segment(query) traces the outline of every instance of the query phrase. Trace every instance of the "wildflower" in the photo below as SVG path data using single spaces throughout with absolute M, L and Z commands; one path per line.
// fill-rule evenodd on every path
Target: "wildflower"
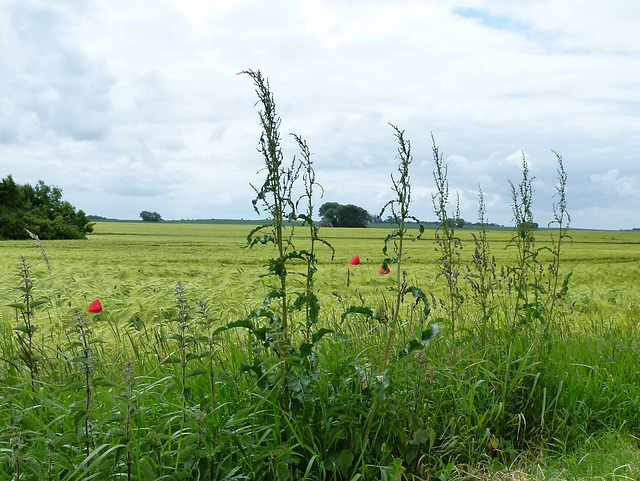
M 356 254 L 350 259 L 349 264 L 352 265 L 357 265 L 360 263 L 360 259 L 359 255 Z
M 160 357 L 160 360 L 163 361 L 167 358 L 167 354 L 166 352 L 162 352 L 159 357 Z
M 89 313 L 99 313 L 102 309 L 102 305 L 99 299 L 96 299 L 89 305 L 88 310 Z
M 387 265 L 383 265 L 380 269 L 379 272 L 381 275 L 385 275 L 390 273 L 390 269 Z

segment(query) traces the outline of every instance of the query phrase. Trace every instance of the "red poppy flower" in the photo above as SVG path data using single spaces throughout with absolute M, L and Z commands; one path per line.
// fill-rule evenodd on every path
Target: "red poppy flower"
M 352 265 L 357 265 L 360 263 L 360 259 L 359 255 L 355 255 L 350 259 L 349 264 Z
M 379 271 L 380 274 L 385 275 L 390 273 L 390 268 L 387 266 L 382 266 Z
M 102 309 L 102 305 L 99 299 L 96 299 L 89 305 L 88 310 L 89 313 L 99 313 Z

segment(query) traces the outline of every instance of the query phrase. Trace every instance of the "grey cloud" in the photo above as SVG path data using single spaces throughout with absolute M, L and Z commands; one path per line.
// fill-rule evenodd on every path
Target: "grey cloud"
M 8 10 L 9 50 L 1 47 L 2 56 L 10 62 L 10 67 L 2 69 L 2 103 L 6 107 L 0 115 L 0 131 L 4 130 L 4 138 L 12 141 L 40 139 L 48 135 L 67 137 L 78 140 L 91 140 L 105 137 L 109 133 L 111 118 L 109 92 L 112 80 L 96 63 L 91 61 L 77 46 L 72 45 L 66 37 L 65 22 L 61 15 L 52 9 L 25 2 L 12 2 Z M 6 126 L 12 123 L 16 126 L 12 129 Z
M 608 170 L 605 174 L 592 174 L 590 178 L 597 185 L 608 194 L 611 194 L 618 198 L 632 200 L 636 200 L 640 199 L 640 181 L 638 177 L 633 176 L 621 175 L 619 169 L 616 168 Z

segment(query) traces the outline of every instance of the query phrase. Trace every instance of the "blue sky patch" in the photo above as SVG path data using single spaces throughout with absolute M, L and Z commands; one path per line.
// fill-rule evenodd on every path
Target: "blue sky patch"
M 528 29 L 527 25 L 514 20 L 509 17 L 501 15 L 496 15 L 484 10 L 473 8 L 454 8 L 454 13 L 460 17 L 477 19 L 481 20 L 483 24 L 491 28 L 500 30 L 517 31 L 522 31 Z

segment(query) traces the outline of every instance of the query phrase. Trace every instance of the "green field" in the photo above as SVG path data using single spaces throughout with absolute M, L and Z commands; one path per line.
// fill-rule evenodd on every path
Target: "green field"
M 258 277 L 274 250 L 268 246 L 246 249 L 246 237 L 252 225 L 116 222 L 98 222 L 86 241 L 46 241 L 44 245 L 54 283 L 68 300 L 82 304 L 95 296 L 120 305 L 124 300 L 118 291 L 145 291 L 151 286 L 160 299 L 171 297 L 176 282 L 181 281 L 198 293 L 225 304 L 225 308 L 253 309 L 264 295 L 265 280 Z M 569 297 L 581 304 L 577 308 L 591 308 L 608 318 L 637 318 L 640 276 L 640 231 L 591 231 L 575 230 L 571 232 L 572 241 L 563 247 L 562 271 L 573 272 Z M 383 289 L 391 283 L 378 275 L 386 229 L 364 229 L 326 228 L 320 234 L 336 249 L 333 260 L 329 248 L 320 248 L 317 254 L 319 265 L 317 277 L 321 293 L 327 290 L 346 289 L 348 271 L 353 281 L 348 292 Z M 47 267 L 38 245 L 34 241 L 8 242 L 0 243 L 2 299 L 14 300 L 16 277 L 21 256 L 25 256 L 45 287 L 48 279 Z M 433 231 L 427 231 L 419 242 L 409 244 L 404 266 L 408 277 L 426 290 L 437 292 L 442 284 L 437 280 L 438 264 Z M 500 266 L 514 263 L 516 248 L 508 246 L 514 233 L 508 230 L 488 231 L 491 252 Z M 473 246 L 472 229 L 458 231 L 463 243 L 463 261 L 468 263 Z M 537 248 L 547 245 L 552 231 L 540 230 L 537 236 Z M 356 268 L 347 266 L 353 254 L 359 254 L 364 262 Z M 253 302 L 247 302 L 247 293 L 254 293 Z M 299 228 L 298 234 L 304 241 L 306 232 Z
M 292 349 L 286 405 L 281 404 L 279 362 L 269 345 L 268 317 L 254 316 L 277 280 L 266 275 L 269 259 L 275 256 L 272 244 L 245 248 L 249 225 L 183 223 L 99 222 L 85 241 L 7 241 L 0 243 L 1 398 L 0 479 L 635 479 L 640 469 L 640 385 L 638 321 L 640 312 L 640 232 L 570 231 L 562 246 L 559 280 L 571 273 L 567 293 L 551 300 L 553 230 L 536 230 L 536 258 L 528 260 L 527 302 L 515 292 L 512 269 L 519 253 L 510 230 L 487 231 L 493 278 L 484 294 L 472 289 L 474 229 L 459 229 L 457 297 L 452 312 L 433 231 L 427 230 L 419 241 L 406 245 L 400 278 L 424 292 L 432 310 L 425 320 L 420 297 L 405 296 L 392 352 L 398 358 L 387 367 L 381 356 L 396 293 L 396 271 L 380 276 L 386 229 L 320 228 L 320 236 L 334 247 L 316 246 L 317 271 L 313 288 L 321 308 L 315 330 L 328 329 L 307 354 Z M 402 356 L 402 349 L 434 320 L 441 330 L 437 338 Z M 28 263 L 33 299 L 44 302 L 25 315 L 23 255 Z M 302 311 L 292 311 L 292 346 L 303 345 L 306 327 Z M 293 239 L 297 249 L 308 249 L 308 231 L 296 227 Z M 291 293 L 305 290 L 305 276 L 290 272 Z M 98 297 L 105 309 L 89 316 L 87 306 Z M 254 322 L 255 334 L 241 325 L 226 329 L 230 322 Z M 354 305 L 377 314 L 342 314 Z M 360 265 L 348 265 L 355 253 L 361 257 Z M 449 320 L 452 314 L 458 324 L 453 336 Z M 289 266 L 305 271 L 303 260 Z

